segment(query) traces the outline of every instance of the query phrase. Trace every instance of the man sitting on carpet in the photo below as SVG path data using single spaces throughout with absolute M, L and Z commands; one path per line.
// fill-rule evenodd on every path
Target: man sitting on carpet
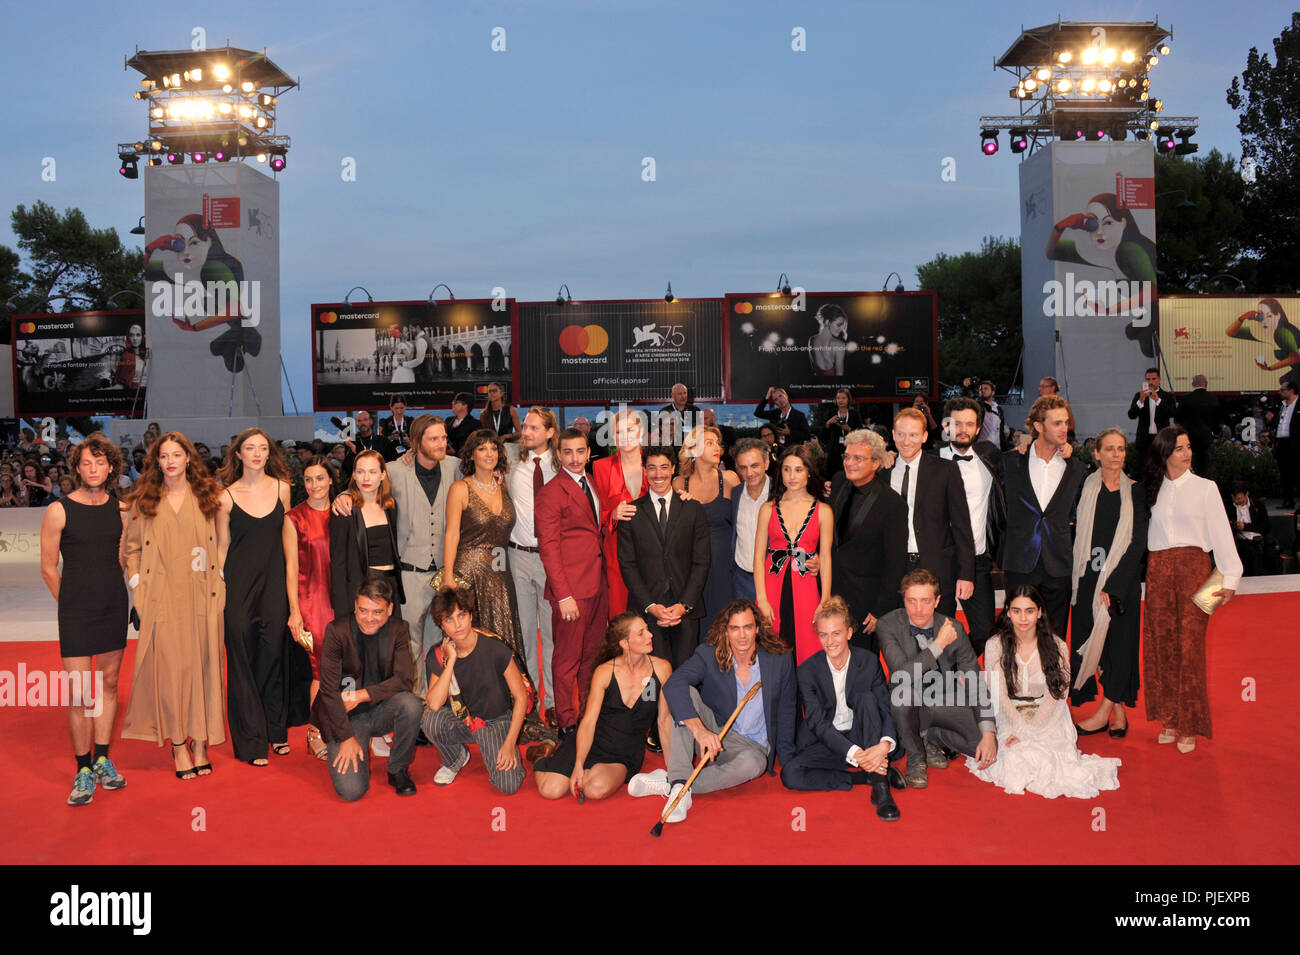
M 815 630 L 824 650 L 810 657 L 797 667 L 797 680 L 805 718 L 797 733 L 797 752 L 792 760 L 783 764 L 780 776 L 785 787 L 796 790 L 849 790 L 857 782 L 871 785 L 871 800 L 880 819 L 892 821 L 901 817 L 889 787 L 904 788 L 903 776 L 889 765 L 891 752 L 896 749 L 897 727 L 890 708 L 887 688 L 876 653 L 848 644 L 853 631 L 849 606 L 839 595 L 825 600 L 814 615 Z
M 388 761 L 388 781 L 400 795 L 414 795 L 417 790 L 407 771 L 413 757 L 422 707 L 419 698 L 409 690 L 414 675 L 407 622 L 392 619 L 394 588 L 387 577 L 372 573 L 359 586 L 352 615 L 334 620 L 326 628 L 322 644 L 320 688 L 311 713 L 312 724 L 318 727 L 327 746 L 332 781 L 339 796 L 350 803 L 365 794 L 369 785 L 368 745 L 370 737 L 395 734 Z
M 996 761 L 997 745 L 992 705 L 977 658 L 961 625 L 952 619 L 936 612 L 940 587 L 938 576 L 923 568 L 907 573 L 901 583 L 904 606 L 881 617 L 876 633 L 890 674 L 890 701 L 907 757 L 906 785 L 916 789 L 928 786 L 927 767 L 947 768 L 950 753 L 959 752 L 976 757 L 982 770 Z
M 635 775 L 627 787 L 631 796 L 660 795 L 672 801 L 691 774 L 695 752 L 715 757 L 697 776 L 692 791 L 702 794 L 738 786 L 767 772 L 772 775 L 776 758 L 783 766 L 794 757 L 796 683 L 791 649 L 774 636 L 751 601 L 735 600 L 726 605 L 711 626 L 706 642 L 670 677 L 663 690 L 674 724 L 668 769 Z M 717 734 L 755 683 L 763 685 L 736 717 L 724 744 Z M 687 791 L 666 822 L 683 822 L 691 804 L 691 793 Z

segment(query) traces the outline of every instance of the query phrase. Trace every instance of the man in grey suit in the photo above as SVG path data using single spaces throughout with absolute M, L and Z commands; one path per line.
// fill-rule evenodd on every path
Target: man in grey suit
M 445 533 L 446 498 L 450 487 L 459 477 L 459 459 L 447 454 L 447 431 L 445 421 L 435 416 L 426 414 L 418 417 L 410 426 L 411 451 L 387 465 L 387 472 L 396 504 L 396 527 L 402 586 L 405 595 L 400 614 L 409 626 L 409 641 L 415 669 L 414 692 L 421 696 L 427 692 L 426 657 L 429 650 L 442 642 L 443 635 L 429 615 L 429 607 L 435 593 L 430 585 L 436 571 L 442 567 Z M 346 492 L 335 501 L 334 510 L 345 515 L 351 512 L 352 499 Z
M 907 757 L 906 785 L 914 789 L 928 786 L 927 767 L 946 768 L 951 750 L 975 757 L 983 770 L 995 761 L 997 752 L 994 712 L 980 666 L 964 630 L 958 622 L 937 612 L 940 585 L 937 576 L 925 569 L 913 570 L 901 579 L 904 607 L 890 612 L 879 620 L 876 634 L 890 672 L 890 702 Z

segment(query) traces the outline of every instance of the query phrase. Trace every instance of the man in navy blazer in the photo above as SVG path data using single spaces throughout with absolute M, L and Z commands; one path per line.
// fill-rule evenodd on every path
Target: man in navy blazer
M 1027 423 L 1035 434 L 1026 454 L 1011 450 L 1002 455 L 1007 516 L 1002 556 L 999 563 L 1004 572 L 1007 593 L 1021 585 L 1033 585 L 1041 591 L 1055 634 L 1064 635 L 1072 588 L 1073 560 L 1073 526 L 1077 501 L 1085 474 L 1085 465 L 1069 455 L 1068 433 L 1073 417 L 1066 400 L 1054 394 L 1038 398 L 1032 406 Z
M 771 456 L 767 445 L 755 438 L 744 438 L 736 443 L 733 450 L 736 469 L 742 481 L 742 486 L 734 490 L 731 497 L 732 551 L 731 561 L 732 597 L 736 599 L 756 600 L 753 571 L 758 511 L 770 495 L 772 480 L 767 474 Z
M 890 791 L 891 782 L 900 790 L 905 784 L 900 771 L 889 766 L 891 753 L 903 754 L 897 747 L 897 729 L 877 655 L 860 647 L 851 647 L 849 641 L 853 632 L 852 613 L 845 599 L 833 595 L 817 609 L 813 622 L 823 650 L 808 658 L 796 670 L 805 719 L 797 734 L 797 752 L 792 760 L 783 764 L 780 777 L 787 788 L 798 790 L 850 790 L 855 783 L 870 783 L 872 804 L 876 806 L 878 818 L 888 821 L 898 820 L 900 814 Z
M 629 795 L 674 797 L 691 774 L 696 751 L 715 757 L 697 776 L 693 792 L 702 794 L 735 787 L 774 770 L 774 762 L 779 759 L 783 767 L 794 755 L 794 728 L 796 713 L 796 681 L 793 654 L 770 632 L 752 601 L 738 600 L 730 602 L 712 623 L 706 643 L 670 677 L 663 691 L 675 725 L 669 749 L 668 769 L 635 775 L 629 784 Z M 737 716 L 723 744 L 717 733 L 757 681 L 762 687 Z M 691 804 L 692 793 L 686 793 L 666 822 L 682 822 Z

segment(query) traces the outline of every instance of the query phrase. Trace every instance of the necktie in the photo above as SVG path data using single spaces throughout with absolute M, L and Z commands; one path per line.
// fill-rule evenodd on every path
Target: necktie
M 961 455 L 953 453 L 952 459 L 956 461 L 963 461 L 968 462 L 973 460 L 974 456 L 973 454 Z
M 534 498 L 541 489 L 544 482 L 544 478 L 541 463 L 541 457 L 533 457 L 533 469 L 532 482 Z
M 579 481 L 580 486 L 589 504 L 595 523 L 599 526 L 600 521 L 596 509 L 594 499 L 592 498 L 588 482 L 584 476 Z
M 659 513 L 659 523 L 660 529 L 666 536 L 667 526 L 667 519 L 666 498 L 662 497 L 658 499 Z
M 900 495 L 906 503 L 908 501 L 910 474 L 910 465 L 904 464 L 904 474 L 901 486 Z

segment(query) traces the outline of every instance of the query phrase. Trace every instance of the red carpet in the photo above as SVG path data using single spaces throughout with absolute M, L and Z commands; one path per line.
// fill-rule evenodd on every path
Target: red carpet
M 848 793 L 793 793 L 769 777 L 730 792 L 698 797 L 686 823 L 667 827 L 659 840 L 648 835 L 664 803 L 620 794 L 605 802 L 544 801 L 529 778 L 516 796 L 504 797 L 492 790 L 476 748 L 469 766 L 448 789 L 431 784 L 439 759 L 432 748 L 420 748 L 411 772 L 421 792 L 401 799 L 386 785 L 382 759 L 367 796 L 347 806 L 334 796 L 325 765 L 306 756 L 302 729 L 290 731 L 294 753 L 261 769 L 233 762 L 229 743 L 213 749 L 214 776 L 187 782 L 175 780 L 167 749 L 115 739 L 111 753 L 129 783 L 121 792 L 98 791 L 90 807 L 66 807 L 73 767 L 62 710 L 23 707 L 0 710 L 0 750 L 4 755 L 2 863 L 490 863 L 965 863 L 1186 864 L 1295 863 L 1300 775 L 1290 746 L 1300 645 L 1295 639 L 1300 594 L 1239 597 L 1211 621 L 1209 670 L 1215 737 L 1187 756 L 1153 742 L 1159 727 L 1145 722 L 1140 703 L 1127 739 L 1083 738 L 1084 750 L 1122 758 L 1120 789 L 1086 801 L 1010 795 L 978 781 L 960 764 L 930 774 L 930 789 L 898 793 L 901 821 L 889 825 L 876 820 L 865 786 Z M 0 643 L 0 669 L 58 669 L 57 645 L 52 643 Z M 1256 702 L 1243 702 L 1243 680 L 1255 680 Z M 136 643 L 130 643 L 124 669 L 129 674 Z

